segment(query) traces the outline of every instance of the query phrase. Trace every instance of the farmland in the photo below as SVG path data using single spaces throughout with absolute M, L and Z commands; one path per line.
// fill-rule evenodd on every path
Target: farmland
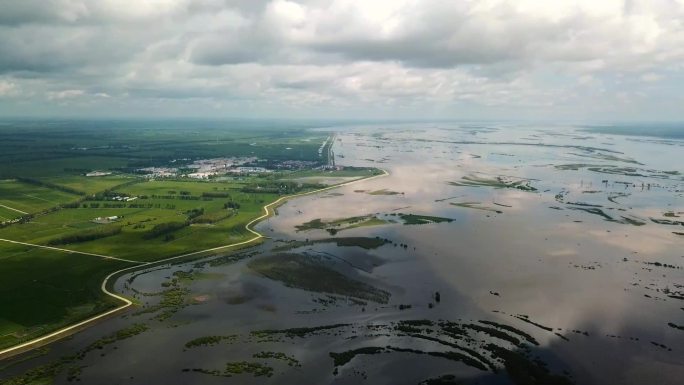
M 128 266 L 124 262 L 100 259 L 96 257 L 78 255 L 38 249 L 31 247 L 0 243 L 0 268 L 3 279 L 0 288 L 0 307 L 2 311 L 0 319 L 0 346 L 8 346 L 113 307 L 117 304 L 108 297 L 101 295 L 99 287 L 104 277 L 110 272 Z
M 78 196 L 70 193 L 49 188 L 21 182 L 16 180 L 2 180 L 0 183 L 0 205 L 6 211 L 0 212 L 3 217 L 18 217 L 22 214 L 34 213 L 75 200 Z
M 99 290 L 102 280 L 110 273 L 123 268 L 249 240 L 255 236 L 246 230 L 247 223 L 263 214 L 263 207 L 281 197 L 324 187 L 316 181 L 296 181 L 300 177 L 359 177 L 377 175 L 377 169 L 360 169 L 325 171 L 318 167 L 327 164 L 327 155 L 317 151 L 329 137 L 328 133 L 311 131 L 298 127 L 272 129 L 243 122 L 240 128 L 210 122 L 163 126 L 158 122 L 91 122 L 86 127 L 79 122 L 54 122 L 50 124 L 36 124 L 20 121 L 0 128 L 0 250 L 0 275 L 7 278 L 0 281 L 0 349 L 32 338 L 116 306 L 116 302 Z M 192 164 L 195 160 L 245 157 L 256 172 L 248 173 L 237 172 L 207 179 L 188 178 L 184 173 L 192 172 Z M 155 178 L 139 171 L 144 167 L 173 167 L 179 174 L 163 178 Z

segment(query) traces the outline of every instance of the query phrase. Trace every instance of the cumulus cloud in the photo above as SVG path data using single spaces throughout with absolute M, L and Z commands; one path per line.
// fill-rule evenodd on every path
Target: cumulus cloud
M 641 106 L 647 117 L 654 112 L 647 100 L 667 97 L 671 104 L 670 118 L 682 117 L 675 107 L 683 96 L 660 86 L 669 80 L 680 81 L 684 56 L 684 1 L 680 0 L 518 0 L 514 1 L 494 0 L 385 0 L 363 1 L 341 0 L 138 0 L 133 2 L 120 0 L 0 0 L 0 96 L 24 98 L 24 105 L 90 98 L 89 111 L 105 112 L 115 104 L 125 114 L 130 106 L 150 104 L 173 115 L 181 101 L 186 101 L 189 110 L 215 114 L 241 112 L 272 114 L 307 111 L 312 117 L 336 112 L 345 117 L 352 111 L 362 116 L 401 113 L 412 115 L 431 110 L 446 117 L 457 117 L 464 110 L 503 115 L 516 111 L 575 114 L 614 117 L 623 111 L 633 113 Z

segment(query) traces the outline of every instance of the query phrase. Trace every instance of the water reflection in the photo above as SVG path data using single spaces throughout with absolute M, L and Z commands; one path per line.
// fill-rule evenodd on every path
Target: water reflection
M 432 331 L 421 336 L 440 336 L 438 319 L 458 323 L 456 331 L 485 319 L 528 334 L 539 344 L 531 347 L 530 357 L 541 357 L 553 374 L 564 374 L 579 383 L 677 383 L 684 374 L 684 331 L 667 324 L 684 325 L 684 269 L 682 226 L 653 222 L 657 220 L 682 221 L 682 170 L 672 170 L 682 146 L 581 132 L 569 127 L 562 131 L 539 127 L 430 125 L 341 128 L 335 144 L 338 164 L 387 168 L 391 176 L 342 187 L 333 194 L 296 198 L 278 209 L 279 215 L 257 225 L 271 240 L 240 259 L 173 266 L 118 280 L 117 288 L 153 307 L 161 299 L 139 293 L 155 293 L 178 271 L 204 274 L 186 283 L 191 305 L 179 307 L 168 320 L 155 322 L 152 315 L 126 315 L 54 345 L 53 352 L 37 361 L 15 366 L 14 372 L 79 349 L 103 335 L 136 322 L 148 322 L 153 330 L 122 342 L 102 356 L 88 355 L 79 378 L 86 384 L 114 378 L 116 383 L 332 383 L 415 383 L 453 373 L 464 383 L 511 383 L 500 363 L 498 373 L 408 350 L 433 351 L 446 345 L 396 332 L 401 320 L 433 320 Z M 298 232 L 296 226 L 317 219 L 330 220 L 369 215 L 391 222 L 341 230 L 335 237 L 368 237 L 388 240 L 383 246 L 366 249 L 327 242 L 305 244 L 286 251 L 301 256 L 296 267 L 316 272 L 298 282 L 276 265 L 265 273 L 250 267 L 250 261 L 273 257 L 286 241 L 325 240 L 332 236 L 322 228 Z M 259 351 L 279 351 L 296 358 L 301 366 L 291 367 L 273 363 L 274 377 L 256 377 L 245 373 L 224 378 L 226 362 L 250 361 Z M 371 287 L 391 294 L 387 304 L 305 289 L 323 284 L 314 280 L 318 275 L 338 279 L 347 291 Z M 273 330 L 346 324 L 339 332 L 260 341 L 254 330 Z M 334 370 L 330 352 L 344 352 L 369 345 L 396 349 L 356 357 Z M 184 344 L 196 337 L 238 334 L 239 343 L 223 343 L 186 351 Z M 493 353 L 477 343 L 507 345 L 492 335 L 473 329 L 462 335 L 486 354 Z M 447 218 L 454 221 L 415 225 L 403 224 L 399 213 Z M 501 184 L 497 177 L 528 179 L 531 191 Z M 489 182 L 475 186 L 454 185 L 472 175 Z M 615 174 L 599 171 L 627 166 L 639 169 Z M 445 334 L 440 337 L 457 344 L 457 338 Z M 399 193 L 394 195 L 370 194 L 382 190 Z

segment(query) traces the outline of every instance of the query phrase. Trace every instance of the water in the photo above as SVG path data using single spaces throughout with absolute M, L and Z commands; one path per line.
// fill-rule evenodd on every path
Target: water
M 13 366 L 0 375 L 8 376 L 82 349 L 95 340 L 134 323 L 148 323 L 150 330 L 87 354 L 71 366 L 83 366 L 78 376 L 83 383 L 167 384 L 258 383 L 415 384 L 450 373 L 464 383 L 513 383 L 487 343 L 517 352 L 515 344 L 474 328 L 461 335 L 447 334 L 439 320 L 469 325 L 489 320 L 530 335 L 539 345 L 526 344 L 529 358 L 539 357 L 554 375 L 564 375 L 577 383 L 677 384 L 684 375 L 684 318 L 684 235 L 684 181 L 681 157 L 684 142 L 674 139 L 657 139 L 586 132 L 574 127 L 491 125 L 464 125 L 441 123 L 340 127 L 334 149 L 338 164 L 381 167 L 391 175 L 346 186 L 327 193 L 294 199 L 278 209 L 278 215 L 259 224 L 256 229 L 272 239 L 235 261 L 221 264 L 208 260 L 154 269 L 147 273 L 121 277 L 115 287 L 126 295 L 160 292 L 177 271 L 202 273 L 180 283 L 186 303 L 162 322 L 154 318 L 162 312 L 117 317 L 53 345 L 48 355 Z M 342 247 L 328 241 L 289 250 L 328 272 L 332 270 L 391 295 L 387 304 L 300 289 L 311 283 L 268 279 L 249 266 L 257 259 L 273 257 L 272 248 L 293 240 L 330 239 L 326 230 L 296 231 L 296 226 L 315 219 L 329 220 L 372 215 L 395 223 L 342 230 L 335 237 L 379 237 L 391 241 L 378 248 Z M 226 363 L 244 361 L 268 364 L 273 370 L 271 377 L 256 377 L 246 373 L 223 377 Z M 388 347 L 394 350 L 358 355 L 336 369 L 331 354 L 366 347 Z M 503 176 L 535 190 L 463 185 Z M 416 225 L 403 225 L 398 213 L 444 217 L 454 221 Z M 491 365 L 484 368 L 426 353 L 457 351 Z M 255 330 L 312 327 L 337 324 L 345 326 L 290 334 L 250 334 Z M 236 335 L 213 346 L 185 348 L 185 343 L 198 337 Z M 298 365 L 288 366 L 286 361 L 253 357 L 262 352 L 281 352 L 297 360 Z M 401 320 L 429 320 L 433 323 L 419 331 L 398 327 Z M 136 295 L 152 307 L 161 297 Z M 393 195 L 368 194 L 383 189 L 400 193 Z M 68 383 L 65 372 L 57 376 L 57 383 Z

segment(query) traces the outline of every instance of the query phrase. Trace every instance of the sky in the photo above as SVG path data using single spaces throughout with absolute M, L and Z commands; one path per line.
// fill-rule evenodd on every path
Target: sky
M 380 119 L 511 119 L 641 121 L 684 121 L 684 0 L 478 0 L 300 0 L 134 0 L 0 0 L 0 117 L 202 117 Z

